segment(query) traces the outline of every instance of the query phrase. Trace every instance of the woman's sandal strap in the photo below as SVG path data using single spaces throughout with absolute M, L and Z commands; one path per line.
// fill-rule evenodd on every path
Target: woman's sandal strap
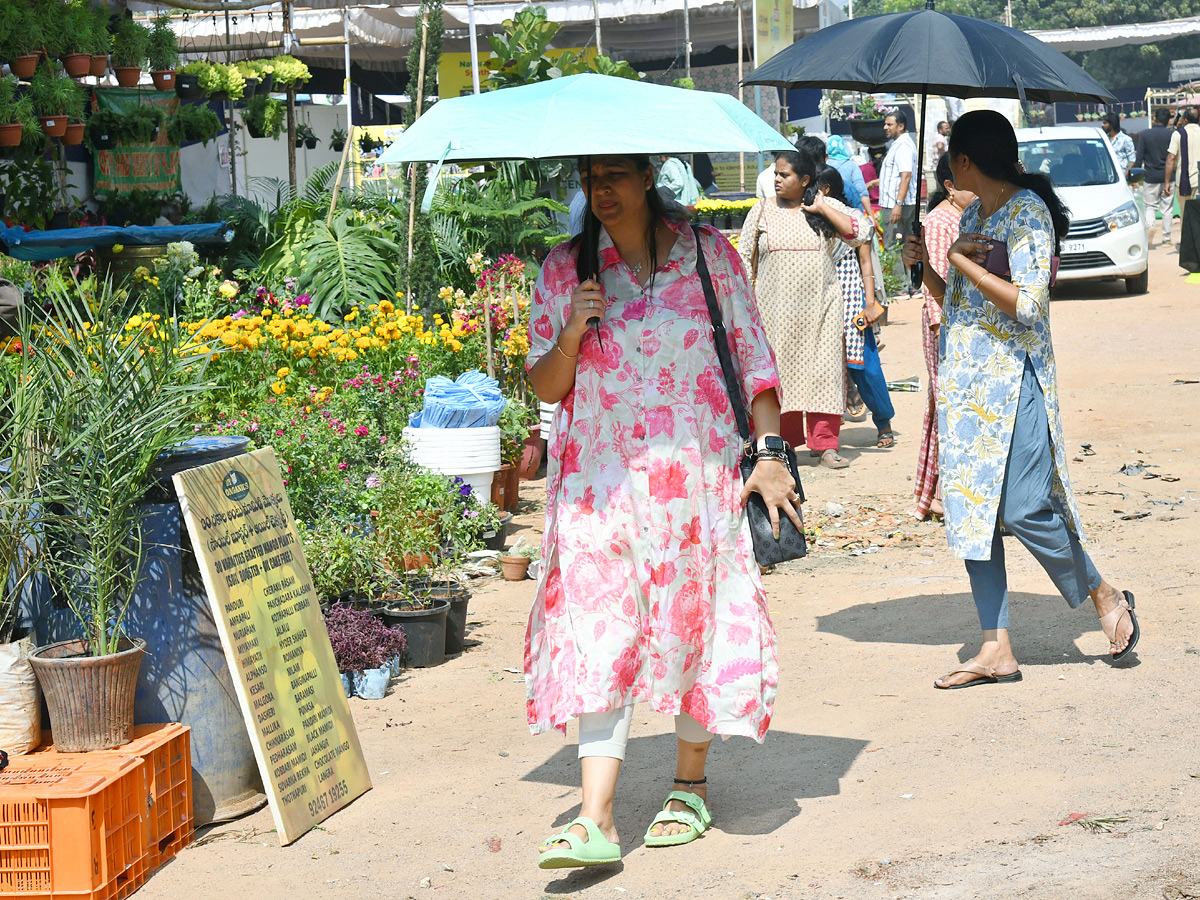
M 673 783 L 678 784 L 683 784 L 691 786 L 702 785 L 707 784 L 707 777 L 705 776 L 698 780 L 687 780 L 678 778 L 674 778 Z

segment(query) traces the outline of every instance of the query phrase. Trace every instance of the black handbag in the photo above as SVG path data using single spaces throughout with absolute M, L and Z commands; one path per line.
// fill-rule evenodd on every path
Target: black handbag
M 699 230 L 693 225 L 697 246 L 697 272 L 701 280 L 711 320 L 715 346 L 740 437 L 742 442 L 742 454 L 739 465 L 743 483 L 749 478 L 756 461 L 750 437 L 748 418 L 731 357 L 722 315 L 704 255 Z M 807 548 L 804 536 L 785 513 L 779 512 L 779 539 L 774 538 L 768 509 L 761 495 L 755 492 L 749 496 L 745 511 L 750 527 L 756 561 L 764 567 L 806 556 Z M 794 480 L 802 504 L 805 498 L 794 452 L 790 447 L 786 451 L 787 467 Z

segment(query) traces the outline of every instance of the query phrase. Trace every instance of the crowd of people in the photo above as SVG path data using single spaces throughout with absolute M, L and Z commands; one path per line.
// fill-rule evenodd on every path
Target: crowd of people
M 711 826 L 706 767 L 713 736 L 745 735 L 761 742 L 769 729 L 780 672 L 779 652 L 743 506 L 757 492 L 775 520 L 801 525 L 802 490 L 787 467 L 787 451 L 804 444 L 821 467 L 845 468 L 838 441 L 849 384 L 854 382 L 874 416 L 880 447 L 893 447 L 892 413 L 871 324 L 881 313 L 881 275 L 869 190 L 880 190 L 879 224 L 903 240 L 903 266 L 923 265 L 921 335 L 931 383 L 919 453 L 915 513 L 944 515 L 949 548 L 964 564 L 981 625 L 980 651 L 933 681 L 942 690 L 1012 683 L 1023 679 L 1010 638 L 1003 535 L 1011 534 L 1036 557 L 1072 609 L 1091 599 L 1115 663 L 1127 659 L 1140 638 L 1133 594 L 1109 585 L 1088 557 L 1066 465 L 1048 309 L 1051 260 L 1069 221 L 1048 177 L 1021 169 L 1014 129 L 999 113 L 967 112 L 945 133 L 923 236 L 910 233 L 918 196 L 911 138 L 901 113 L 887 119 L 893 146 L 875 178 L 855 178 L 842 142 L 804 136 L 774 159 L 769 193 L 748 215 L 736 248 L 712 227 L 690 226 L 681 207 L 664 199 L 649 156 L 592 157 L 588 162 L 580 234 L 551 252 L 538 279 L 530 319 L 529 381 L 541 400 L 558 403 L 549 457 L 544 559 L 526 635 L 527 720 L 534 733 L 557 730 L 578 719 L 582 791 L 580 815 L 540 845 L 538 866 L 549 869 L 616 863 L 622 856 L 612 810 L 635 703 L 674 717 L 677 740 L 673 778 L 664 780 L 665 803 L 644 834 L 648 848 L 695 841 Z M 707 296 L 714 293 L 738 376 L 728 385 L 723 378 Z M 728 392 L 737 392 L 753 419 L 753 438 L 742 445 Z

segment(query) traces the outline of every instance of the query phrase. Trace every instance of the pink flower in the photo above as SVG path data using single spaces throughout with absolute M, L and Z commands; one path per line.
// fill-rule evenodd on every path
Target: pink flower
M 347 468 L 348 464 L 345 462 L 339 462 L 338 464 L 338 468 L 339 470 L 343 470 Z
M 365 426 L 359 425 L 354 430 L 354 435 L 361 437 L 365 437 L 369 435 L 369 429 Z

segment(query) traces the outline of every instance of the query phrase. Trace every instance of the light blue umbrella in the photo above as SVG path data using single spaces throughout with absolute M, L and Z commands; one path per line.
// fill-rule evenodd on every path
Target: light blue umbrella
M 417 161 L 486 161 L 628 154 L 665 154 L 711 152 L 765 152 L 792 149 L 791 143 L 732 96 L 587 73 L 528 85 L 439 101 L 387 148 L 377 161 L 393 164 Z

